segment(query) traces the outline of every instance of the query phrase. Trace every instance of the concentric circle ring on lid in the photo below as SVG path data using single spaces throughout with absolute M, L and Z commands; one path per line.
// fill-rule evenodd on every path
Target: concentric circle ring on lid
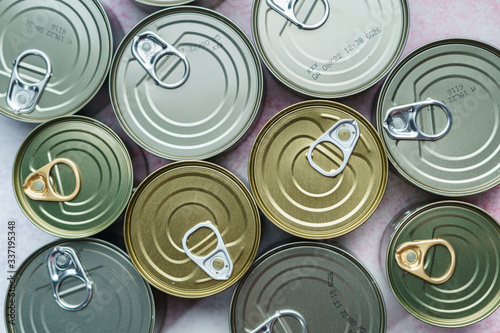
M 286 86 L 302 94 L 319 98 L 340 98 L 358 93 L 377 83 L 395 65 L 405 46 L 409 30 L 409 7 L 406 0 L 392 0 L 382 1 L 356 0 L 346 1 L 328 0 L 329 10 L 327 21 L 316 29 L 301 29 L 268 5 L 268 0 L 254 0 L 252 10 L 252 31 L 258 52 L 269 71 Z M 298 21 L 310 25 L 318 23 L 325 14 L 325 7 L 321 0 L 305 0 L 295 2 L 295 11 Z M 274 3 L 286 6 L 295 0 L 286 0 Z
M 248 269 L 256 255 L 260 240 L 260 219 L 257 206 L 249 191 L 241 181 L 230 172 L 212 163 L 200 161 L 186 161 L 173 163 L 159 169 L 146 178 L 135 191 L 126 212 L 124 226 L 125 242 L 132 261 L 142 275 L 155 287 L 172 295 L 189 298 L 206 297 L 223 291 L 239 280 Z M 211 254 L 222 242 L 226 252 L 232 263 L 232 272 L 227 280 L 219 280 L 211 277 L 192 257 L 202 258 Z M 220 259 L 227 260 L 224 256 L 209 257 L 214 269 L 221 263 Z M 218 241 L 217 233 L 207 227 L 199 228 L 202 223 L 209 223 L 219 234 L 222 241 Z M 183 240 L 186 236 L 187 249 L 191 256 L 184 250 Z
M 1 47 L 0 58 L 0 86 L 5 87 L 5 93 L 9 84 L 13 61 L 26 50 L 39 50 L 48 56 L 52 69 L 52 73 L 35 108 L 31 113 L 19 114 L 14 113 L 7 103 L 5 97 L 0 99 L 0 113 L 11 118 L 28 122 L 44 122 L 60 116 L 70 115 L 78 111 L 93 98 L 106 79 L 112 58 L 112 37 L 110 24 L 104 10 L 97 0 L 66 0 L 62 1 L 48 0 L 42 2 L 35 0 L 22 1 L 16 0 L 4 0 L 0 14 Z M 20 65 L 20 78 L 27 83 L 36 83 L 46 74 L 47 64 L 39 57 L 32 56 L 25 58 Z
M 146 18 L 133 28 L 121 43 L 114 60 L 110 76 L 110 92 L 113 108 L 120 124 L 128 135 L 142 147 L 157 156 L 174 160 L 204 159 L 225 151 L 239 140 L 251 126 L 259 110 L 262 97 L 263 85 L 262 70 L 255 49 L 243 31 L 227 18 L 213 11 L 199 7 L 183 6 L 159 11 Z M 177 52 L 185 57 L 189 67 L 189 76 L 183 84 L 173 89 L 167 89 L 157 85 L 131 50 L 134 37 L 149 31 L 159 37 L 158 44 L 170 44 Z M 187 67 L 178 56 L 160 57 L 154 71 L 161 82 L 173 85 L 183 77 Z
M 471 195 L 485 191 L 500 184 L 500 90 L 500 50 L 490 45 L 478 41 L 463 39 L 445 39 L 424 45 L 406 56 L 389 75 L 381 90 L 377 105 L 377 127 L 390 160 L 400 174 L 411 183 L 429 192 L 450 197 Z M 438 140 L 432 141 L 391 139 L 383 126 L 388 110 L 394 107 L 412 103 L 425 101 L 430 98 L 442 102 L 449 108 L 451 116 L 451 126 L 448 133 Z M 417 126 L 427 134 L 435 134 L 445 128 L 449 118 L 438 107 L 424 107 L 417 115 Z
M 14 161 L 12 179 L 14 192 L 17 201 L 24 213 L 36 226 L 49 233 L 63 238 L 78 238 L 92 235 L 104 229 L 114 222 L 125 208 L 132 191 L 133 175 L 131 159 L 121 139 L 109 128 L 103 124 L 90 118 L 79 116 L 65 116 L 41 124 L 30 133 L 19 149 Z M 27 196 L 23 186 L 30 174 L 61 159 L 66 159 L 75 164 L 80 176 L 80 189 L 74 199 L 58 201 L 35 200 Z M 77 178 L 74 169 L 63 163 L 58 163 L 51 168 L 44 187 L 35 182 L 34 187 L 40 190 L 49 187 L 62 196 L 67 196 L 75 191 Z
M 500 285 L 499 281 L 500 253 L 500 224 L 487 212 L 471 204 L 457 201 L 442 201 L 421 206 L 400 217 L 390 239 L 385 260 L 387 277 L 391 288 L 396 298 L 407 311 L 417 318 L 429 324 L 444 327 L 461 327 L 476 323 L 494 312 L 500 305 Z M 399 267 L 395 258 L 397 248 L 407 242 L 423 241 L 431 239 L 442 239 L 448 242 L 454 250 L 456 257 L 456 266 L 449 280 L 441 284 L 431 284 L 418 277 L 407 272 Z M 441 277 L 449 268 L 451 260 L 449 249 L 443 246 L 432 246 L 424 257 L 425 272 L 431 277 Z
M 370 217 L 378 206 L 383 196 L 387 184 L 388 162 L 379 137 L 372 125 L 358 112 L 340 103 L 318 100 L 302 102 L 288 107 L 272 117 L 259 133 L 253 145 L 249 160 L 249 180 L 252 191 L 260 208 L 269 219 L 280 228 L 296 236 L 312 239 L 323 239 L 340 236 L 358 227 Z M 360 135 L 344 170 L 335 177 L 324 176 L 308 162 L 307 155 L 309 148 L 330 128 L 341 120 L 355 119 L 359 127 Z M 328 144 L 319 144 L 312 153 L 314 163 L 324 170 L 339 169 L 344 160 L 341 151 Z

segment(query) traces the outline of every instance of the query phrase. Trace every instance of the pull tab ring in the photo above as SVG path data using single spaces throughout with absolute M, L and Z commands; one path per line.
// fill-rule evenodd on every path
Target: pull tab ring
M 44 166 L 28 175 L 24 181 L 23 188 L 26 195 L 33 200 L 42 201 L 68 202 L 74 199 L 80 191 L 81 187 L 81 176 L 77 165 L 69 159 L 65 158 L 57 158 Z M 71 194 L 66 196 L 63 196 L 56 192 L 50 183 L 50 174 L 53 167 L 58 164 L 67 164 L 72 170 L 75 177 L 75 188 Z
M 271 317 L 252 331 L 249 333 L 271 333 L 273 327 L 275 323 L 280 317 L 291 316 L 296 318 L 300 322 L 302 329 L 302 333 L 308 333 L 306 321 L 303 316 L 299 313 L 293 310 L 279 310 Z
M 311 166 L 318 172 L 327 177 L 335 177 L 343 171 L 347 165 L 350 157 L 359 138 L 360 132 L 357 121 L 353 119 L 342 119 L 333 126 L 314 142 L 310 147 L 307 153 L 307 158 Z M 343 155 L 343 162 L 337 171 L 331 170 L 330 172 L 326 172 L 315 163 L 312 158 L 312 153 L 316 146 L 323 142 L 329 142 L 333 144 L 341 150 Z
M 182 240 L 182 245 L 185 252 L 192 261 L 193 261 L 211 277 L 215 280 L 228 280 L 232 274 L 233 264 L 220 234 L 218 230 L 212 224 L 209 220 L 198 224 L 189 230 L 184 236 Z M 214 251 L 204 257 L 200 257 L 193 255 L 187 246 L 187 241 L 188 237 L 201 228 L 208 228 L 212 230 L 217 237 L 217 245 Z
M 383 122 L 383 126 L 386 132 L 391 139 L 404 140 L 437 140 L 445 136 L 451 128 L 452 122 L 452 115 L 450 109 L 442 102 L 430 98 L 425 101 L 408 104 L 391 108 L 387 112 Z M 429 135 L 422 132 L 417 125 L 416 118 L 419 111 L 425 107 L 429 107 L 432 106 L 436 106 L 442 109 L 446 113 L 447 121 L 445 128 L 439 133 L 433 135 Z
M 267 0 L 267 5 L 283 16 L 299 28 L 305 30 L 312 30 L 316 29 L 320 27 L 325 23 L 328 18 L 330 12 L 330 8 L 328 0 L 322 0 L 324 6 L 325 11 L 323 17 L 318 23 L 310 25 L 306 25 L 298 20 L 295 15 L 295 5 L 298 0 L 284 0 L 288 2 L 287 3 L 286 7 L 279 3 L 275 0 Z
M 70 311 L 76 311 L 85 307 L 90 301 L 92 297 L 93 284 L 88 277 L 74 249 L 70 247 L 56 246 L 48 256 L 47 259 L 47 265 L 52 287 L 54 297 L 59 306 Z M 80 304 L 72 305 L 67 303 L 61 299 L 59 292 L 59 288 L 63 280 L 69 277 L 74 277 L 83 281 L 87 290 L 87 297 Z
M 34 49 L 30 49 L 23 52 L 14 60 L 13 67 L 9 82 L 8 90 L 6 96 L 7 105 L 13 110 L 15 114 L 24 114 L 31 113 L 35 108 L 48 81 L 52 74 L 52 70 L 50 61 L 47 55 L 42 51 Z M 29 55 L 33 55 L 41 57 L 45 62 L 47 67 L 46 72 L 42 80 L 37 83 L 30 84 L 23 81 L 19 76 L 18 69 L 20 62 Z
M 430 240 L 425 240 L 410 242 L 406 242 L 400 245 L 396 251 L 395 258 L 397 263 L 400 268 L 432 284 L 440 284 L 444 283 L 450 279 L 454 271 L 456 264 L 456 254 L 451 244 L 447 241 L 443 239 L 432 239 Z M 447 271 L 443 276 L 435 278 L 428 276 L 424 269 L 424 259 L 429 249 L 436 245 L 441 245 L 446 247 L 450 253 L 451 261 L 450 265 Z
M 168 89 L 174 89 L 179 87 L 184 84 L 188 77 L 190 72 L 190 66 L 184 54 L 152 32 L 148 31 L 143 33 L 142 33 L 135 36 L 131 49 L 133 55 L 158 86 Z M 163 82 L 157 77 L 156 70 L 157 63 L 164 55 L 174 55 L 180 58 L 184 64 L 185 69 L 182 77 L 178 82 L 171 84 L 167 84 Z

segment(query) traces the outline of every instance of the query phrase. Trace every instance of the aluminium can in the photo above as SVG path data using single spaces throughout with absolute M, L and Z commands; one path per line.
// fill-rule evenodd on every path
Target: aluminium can
M 401 305 L 411 314 L 425 323 L 442 327 L 460 327 L 473 324 L 492 314 L 500 306 L 500 285 L 498 281 L 498 268 L 500 264 L 500 224 L 490 214 L 478 207 L 468 203 L 449 200 L 420 205 L 406 209 L 395 217 L 384 233 L 381 244 L 381 262 L 385 265 L 388 281 L 394 295 Z
M 256 255 L 260 240 L 260 219 L 257 206 L 249 191 L 239 179 L 224 168 L 208 162 L 200 161 L 188 161 L 172 163 L 155 171 L 142 182 L 133 194 L 125 215 L 124 230 L 125 244 L 134 264 L 147 281 L 157 288 L 172 295 L 188 298 L 198 298 L 213 295 L 228 288 L 240 279 L 250 266 Z
M 317 100 L 301 102 L 288 107 L 278 113 L 266 123 L 259 133 L 252 147 L 249 160 L 249 180 L 252 191 L 261 210 L 272 222 L 286 232 L 299 237 L 311 239 L 324 239 L 340 236 L 360 226 L 371 216 L 380 203 L 386 188 L 388 176 L 388 161 L 377 132 L 365 117 L 349 107 L 342 104 L 330 101 Z
M 107 77 L 112 57 L 112 36 L 110 24 L 103 8 L 97 0 L 49 0 L 41 2 L 36 0 L 22 1 L 18 0 L 3 0 L 0 16 L 1 45 L 0 60 L 0 113 L 11 118 L 27 122 L 43 122 L 60 116 L 73 114 L 87 104 L 98 91 Z
M 112 224 L 124 210 L 132 193 L 133 181 L 132 163 L 126 147 L 118 136 L 109 128 L 103 124 L 90 118 L 79 116 L 65 116 L 41 124 L 32 131 L 20 147 L 14 160 L 12 181 L 15 197 L 24 214 L 39 228 L 58 237 L 69 238 L 80 238 L 95 234 Z
M 47 245 L 36 251 L 23 262 L 14 277 L 10 277 L 10 284 L 5 303 L 5 321 L 7 332 L 11 333 L 60 332 L 126 332 L 132 333 L 143 332 L 153 332 L 154 322 L 154 301 L 150 287 L 136 271 L 125 252 L 109 243 L 95 239 L 81 239 L 83 240 L 57 241 Z M 77 267 L 81 270 L 71 271 Z
M 278 247 L 261 256 L 237 286 L 232 298 L 230 310 L 230 328 L 233 333 L 246 332 L 351 332 L 377 333 L 386 331 L 386 312 L 383 297 L 376 281 L 364 265 L 346 251 L 332 245 L 309 242 L 296 242 Z
M 377 104 L 377 127 L 390 161 L 395 168 L 406 180 L 420 188 L 435 194 L 451 197 L 471 195 L 488 190 L 500 183 L 500 152 L 498 148 L 500 144 L 500 69 L 498 65 L 500 58 L 500 50 L 490 45 L 478 41 L 466 39 L 446 39 L 429 43 L 408 54 L 391 72 L 383 86 Z
M 254 0 L 252 10 L 252 30 L 257 49 L 264 63 L 271 73 L 287 87 L 302 94 L 319 98 L 340 98 L 358 93 L 374 85 L 395 65 L 405 46 L 409 29 L 409 7 L 406 0 L 373 1 L 369 0 L 338 1 L 332 0 L 308 0 L 300 2 L 293 0 L 280 1 L 274 0 Z
M 263 76 L 257 54 L 249 39 L 240 28 L 223 16 L 211 10 L 192 6 L 182 6 L 170 8 L 157 12 L 146 18 L 133 28 L 121 43 L 113 62 L 110 77 L 110 93 L 113 108 L 120 124 L 128 135 L 142 147 L 157 156 L 173 160 L 205 159 L 226 150 L 238 141 L 251 126 L 259 111 L 263 89 Z

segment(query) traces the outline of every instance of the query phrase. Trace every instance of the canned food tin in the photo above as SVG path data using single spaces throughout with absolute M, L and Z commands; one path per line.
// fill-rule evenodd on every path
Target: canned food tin
M 45 246 L 35 252 L 23 262 L 14 277 L 10 277 L 10 284 L 5 303 L 6 328 L 8 333 L 41 332 L 153 332 L 154 322 L 154 303 L 150 287 L 137 272 L 125 253 L 113 245 L 97 239 L 87 239 L 75 241 L 58 241 Z
M 230 311 L 230 320 L 231 332 L 365 332 L 386 332 L 386 317 L 385 306 L 381 292 L 374 278 L 360 262 L 345 251 L 331 245 L 308 242 L 289 243 L 274 249 L 260 257 L 238 285 L 233 295 Z
M 142 275 L 155 287 L 172 295 L 190 298 L 204 297 L 223 291 L 239 280 L 248 269 L 256 255 L 260 239 L 260 220 L 257 206 L 249 191 L 239 179 L 223 168 L 211 163 L 205 162 L 188 161 L 173 163 L 161 168 L 154 172 L 140 184 L 132 197 L 125 216 L 124 230 L 126 247 L 132 261 Z
M 485 191 L 500 183 L 500 111 L 500 69 L 497 65 L 500 60 L 500 51 L 492 46 L 476 41 L 463 39 L 447 39 L 426 44 L 414 51 L 398 64 L 388 77 L 382 88 L 377 105 L 377 126 L 390 160 L 400 174 L 411 183 L 429 192 L 450 197 L 470 195 Z
M 25 215 L 39 228 L 51 234 L 66 238 L 77 238 L 92 235 L 104 229 L 116 220 L 125 208 L 132 191 L 133 177 L 131 161 L 125 146 L 118 136 L 103 124 L 90 118 L 78 116 L 66 116 L 46 122 L 33 130 L 20 147 L 14 160 L 12 181 L 15 197 Z
M 498 281 L 498 268 L 500 264 L 500 225 L 493 217 L 483 210 L 471 204 L 455 201 L 441 201 L 410 209 L 396 217 L 389 228 L 385 232 L 381 247 L 381 252 L 390 286 L 395 296 L 404 308 L 415 317 L 429 324 L 444 327 L 459 327 L 476 323 L 494 312 L 500 306 L 500 285 Z
M 11 118 L 28 122 L 43 122 L 64 115 L 73 114 L 82 108 L 97 92 L 106 78 L 110 66 L 112 54 L 112 38 L 110 24 L 102 7 L 97 0 L 66 0 L 62 1 L 50 0 L 42 2 L 35 0 L 22 1 L 18 0 L 6 0 L 1 3 L 3 9 L 0 15 L 0 31 L 2 31 L 0 59 L 0 113 Z
M 306 95 L 322 98 L 337 98 L 352 95 L 368 88 L 380 80 L 397 61 L 405 46 L 409 28 L 409 8 L 406 0 L 393 0 L 373 2 L 368 0 L 343 1 L 325 0 L 310 0 L 299 2 L 295 0 L 278 1 L 274 0 L 255 0 L 252 9 L 252 29 L 258 52 L 271 73 L 289 88 Z
M 135 0 L 137 3 L 152 6 L 164 7 L 181 5 L 186 4 L 193 1 L 194 0 Z
M 345 105 L 334 102 L 317 100 L 298 103 L 286 108 L 277 114 L 262 128 L 253 145 L 249 160 L 249 180 L 252 191 L 260 208 L 269 219 L 280 228 L 296 236 L 312 239 L 323 239 L 340 236 L 358 227 L 368 219 L 379 205 L 386 188 L 388 173 L 388 162 L 379 137 L 372 125 L 359 113 Z
M 113 108 L 121 125 L 130 137 L 145 149 L 158 156 L 174 160 L 203 159 L 216 155 L 233 145 L 250 127 L 258 112 L 262 98 L 263 84 L 262 70 L 253 46 L 242 30 L 226 18 L 216 12 L 198 7 L 181 6 L 164 10 L 147 17 L 131 30 L 118 49 L 111 70 L 110 91 Z

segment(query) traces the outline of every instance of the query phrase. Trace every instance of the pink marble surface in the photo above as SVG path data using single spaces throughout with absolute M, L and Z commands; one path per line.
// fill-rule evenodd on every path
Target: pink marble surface
M 378 259 L 380 239 L 389 220 L 403 207 L 416 202 L 441 199 L 405 183 L 396 174 L 390 173 L 388 186 L 381 204 L 372 217 L 358 229 L 335 240 L 347 248 L 365 264 L 375 277 L 381 287 L 387 307 L 388 332 L 444 332 L 450 329 L 437 328 L 421 322 L 406 312 L 395 299 L 390 290 Z M 411 19 L 409 38 L 404 53 L 405 54 L 428 42 L 445 37 L 464 37 L 478 39 L 500 48 L 500 0 L 480 0 L 473 2 L 464 0 L 446 1 L 424 0 L 409 0 Z M 7 221 L 16 220 L 17 245 L 17 266 L 33 251 L 56 238 L 43 232 L 30 223 L 20 210 L 13 196 L 11 185 L 12 162 L 19 146 L 34 125 L 17 122 L 0 116 L 0 177 L 3 181 L 0 191 L 0 210 L 1 214 L 0 249 L 5 249 L 0 259 L 0 269 L 5 272 L 0 281 L 0 292 L 5 294 L 7 286 Z M 199 300 L 192 300 L 166 296 L 168 306 L 157 314 L 158 331 L 163 333 L 186 332 L 227 332 L 229 304 L 234 287 L 220 294 Z M 269 118 L 285 107 L 308 98 L 292 94 L 277 82 L 264 67 L 266 93 L 260 116 L 250 134 L 233 149 L 210 160 L 225 167 L 247 183 L 247 162 L 252 143 L 260 129 Z M 118 125 L 104 92 L 99 99 L 94 100 L 84 113 L 93 116 L 104 122 L 119 133 L 133 153 L 137 183 L 147 174 L 143 153 L 146 159 L 149 172 L 170 162 L 144 152 L 128 139 Z M 252 0 L 202 0 L 193 4 L 211 8 L 227 16 L 251 36 L 250 17 Z M 121 25 L 124 33 L 149 14 L 143 7 L 138 7 L 130 0 L 101 0 L 113 22 Z M 475 204 L 491 213 L 496 219 L 500 221 L 500 186 L 484 193 L 459 199 Z M 356 109 L 373 121 L 373 104 L 380 83 L 367 91 L 339 101 Z M 452 330 L 456 332 L 500 332 L 500 311 L 496 312 L 476 325 Z M 262 248 L 278 240 L 287 236 L 267 221 L 263 221 Z M 120 37 L 119 28 L 115 33 L 117 41 Z

